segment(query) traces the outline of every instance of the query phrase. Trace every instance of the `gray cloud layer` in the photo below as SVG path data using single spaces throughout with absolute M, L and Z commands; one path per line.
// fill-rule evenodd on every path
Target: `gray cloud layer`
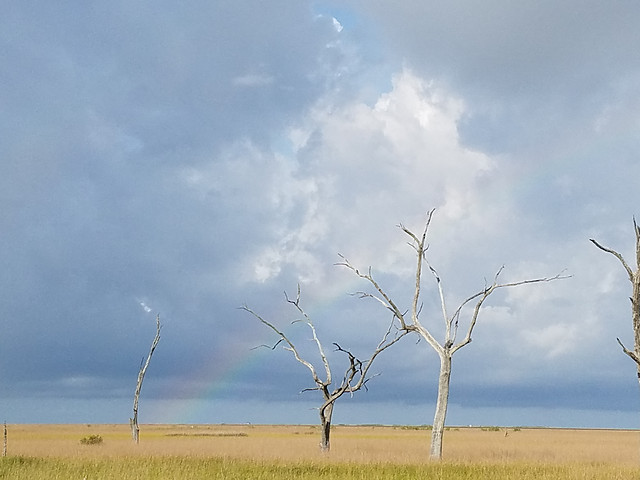
M 452 304 L 481 287 L 504 262 L 509 280 L 554 274 L 567 267 L 572 280 L 502 293 L 487 307 L 473 343 L 456 360 L 451 400 L 469 408 L 497 407 L 632 410 L 633 366 L 617 349 L 615 337 L 631 340 L 625 275 L 617 263 L 587 243 L 594 236 L 633 259 L 631 219 L 637 202 L 638 152 L 638 9 L 630 3 L 564 2 L 511 3 L 349 2 L 339 7 L 286 1 L 176 5 L 172 3 L 64 3 L 10 2 L 0 21 L 0 203 L 1 252 L 0 307 L 0 371 L 5 403 L 27 398 L 103 400 L 129 398 L 139 363 L 153 335 L 153 315 L 161 312 L 164 333 L 143 392 L 157 401 L 207 396 L 221 402 L 248 398 L 264 402 L 291 402 L 308 383 L 307 373 L 284 352 L 250 350 L 274 338 L 236 307 L 246 303 L 283 325 L 293 316 L 281 296 L 302 281 L 305 303 L 327 342 L 338 340 L 362 355 L 378 340 L 389 319 L 379 309 L 345 295 L 364 286 L 334 264 L 340 251 L 361 267 L 372 265 L 384 284 L 408 306 L 412 277 L 412 254 L 394 225 L 401 222 L 420 230 L 426 209 L 438 207 L 431 234 L 432 260 L 442 274 Z M 414 405 L 432 401 L 435 360 L 425 345 L 409 342 L 384 356 L 370 390 L 353 401 L 382 405 L 394 400 Z M 437 318 L 439 306 L 428 277 L 423 316 Z M 231 421 L 220 412 L 198 421 Z M 297 341 L 306 346 L 306 335 L 291 327 Z M 576 412 L 576 424 L 589 421 Z M 414 423 L 430 423 L 429 414 Z

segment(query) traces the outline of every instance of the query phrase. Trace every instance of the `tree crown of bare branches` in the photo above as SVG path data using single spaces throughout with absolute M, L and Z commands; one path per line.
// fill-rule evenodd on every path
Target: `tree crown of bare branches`
M 239 308 L 252 315 L 278 335 L 278 340 L 273 346 L 263 345 L 254 348 L 266 347 L 274 349 L 283 342 L 285 343 L 284 349 L 291 352 L 296 360 L 307 368 L 311 373 L 315 386 L 301 390 L 304 391 L 321 390 L 325 397 L 325 407 L 347 392 L 352 394 L 360 389 L 365 388 L 367 383 L 372 377 L 368 376 L 369 370 L 378 355 L 397 342 L 408 332 L 398 330 L 392 338 L 393 320 L 372 354 L 365 360 L 360 360 L 348 350 L 340 346 L 337 342 L 333 342 L 335 350 L 345 354 L 349 362 L 341 381 L 332 392 L 329 388 L 333 381 L 331 367 L 312 320 L 302 307 L 300 302 L 301 288 L 298 284 L 296 298 L 292 300 L 285 291 L 285 300 L 295 308 L 303 316 L 290 323 L 305 323 L 310 329 L 323 366 L 325 371 L 325 379 L 322 379 L 318 373 L 314 364 L 302 357 L 297 348 L 285 333 L 269 321 L 265 319 L 246 305 Z
M 512 282 L 499 283 L 499 278 L 504 269 L 504 265 L 499 268 L 495 275 L 491 284 L 485 284 L 483 289 L 469 296 L 457 307 L 452 315 L 448 315 L 441 278 L 435 268 L 429 263 L 426 254 L 429 247 L 426 241 L 428 232 L 435 209 L 428 211 L 425 227 L 421 235 L 417 235 L 402 224 L 397 226 L 412 240 L 408 244 L 415 250 L 417 258 L 414 293 L 411 307 L 408 312 L 402 311 L 381 286 L 374 278 L 370 266 L 365 274 L 350 263 L 346 257 L 339 255 L 342 261 L 336 265 L 344 266 L 366 281 L 372 286 L 376 293 L 362 291 L 355 293 L 362 298 L 371 298 L 378 302 L 393 313 L 394 318 L 398 321 L 400 331 L 415 332 L 421 335 L 439 354 L 443 354 L 446 350 L 450 355 L 472 341 L 472 334 L 477 322 L 478 315 L 484 302 L 492 293 L 498 289 L 569 278 L 569 275 L 558 274 L 552 277 L 544 277 Z M 445 341 L 441 344 L 423 324 L 420 319 L 422 307 L 420 300 L 422 285 L 422 275 L 425 264 L 436 280 L 445 329 Z M 460 316 L 464 308 L 473 302 L 475 303 L 466 334 L 463 339 L 455 344 L 458 333 Z M 406 318 L 409 312 L 411 317 Z

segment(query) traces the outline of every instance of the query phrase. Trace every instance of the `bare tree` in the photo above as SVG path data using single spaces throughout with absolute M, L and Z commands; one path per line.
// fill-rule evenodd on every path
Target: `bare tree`
M 302 318 L 293 321 L 292 323 L 304 323 L 309 327 L 325 372 L 324 379 L 320 376 L 314 364 L 303 358 L 294 344 L 281 330 L 246 306 L 240 308 L 251 314 L 276 333 L 280 337 L 276 344 L 268 348 L 275 349 L 279 344 L 284 343 L 284 349 L 290 351 L 298 362 L 308 368 L 316 386 L 304 389 L 303 392 L 316 390 L 322 392 L 323 402 L 319 409 L 319 414 L 321 422 L 321 438 L 320 449 L 324 452 L 330 451 L 330 436 L 332 416 L 335 402 L 346 393 L 352 394 L 364 387 L 366 390 L 366 385 L 370 378 L 368 372 L 377 356 L 385 350 L 397 342 L 408 332 L 399 330 L 392 335 L 393 321 L 369 358 L 363 361 L 358 359 L 349 351 L 343 348 L 337 343 L 333 343 L 337 351 L 344 353 L 348 359 L 349 363 L 339 384 L 332 389 L 333 378 L 330 364 L 322 344 L 317 335 L 316 329 L 310 318 L 300 305 L 300 286 L 298 285 L 297 294 L 295 300 L 290 299 L 285 292 L 285 298 L 288 303 L 294 306 Z
M 150 363 L 153 354 L 159 342 L 161 326 L 159 313 L 156 317 L 156 333 L 145 361 L 141 365 L 138 375 L 133 404 L 133 416 L 130 420 L 130 424 L 132 431 L 132 437 L 135 443 L 139 444 L 139 438 L 138 411 L 139 398 L 141 391 L 143 380 Z
M 482 305 L 489 296 L 498 289 L 534 283 L 546 282 L 566 277 L 556 276 L 504 283 L 499 283 L 499 277 L 505 267 L 501 267 L 495 275 L 491 284 L 486 284 L 483 289 L 467 298 L 450 314 L 446 304 L 441 279 L 437 272 L 429 263 L 426 256 L 427 249 L 426 238 L 433 214 L 435 210 L 431 210 L 428 214 L 426 225 L 420 237 L 402 225 L 398 227 L 411 238 L 410 245 L 415 249 L 417 256 L 414 293 L 411 308 L 405 311 L 396 304 L 374 278 L 370 267 L 367 273 L 363 273 L 356 268 L 343 256 L 340 264 L 351 270 L 359 277 L 368 281 L 373 287 L 376 293 L 358 292 L 362 298 L 374 298 L 393 313 L 399 331 L 416 333 L 430 345 L 439 356 L 440 364 L 437 399 L 431 439 L 430 455 L 432 459 L 439 460 L 442 456 L 442 440 L 448 404 L 453 354 L 471 342 L 473 333 Z M 438 341 L 431 332 L 430 327 L 425 326 L 420 318 L 421 302 L 422 273 L 425 265 L 433 275 L 437 285 L 444 326 L 444 338 L 442 342 Z M 473 306 L 464 337 L 458 341 L 458 332 L 463 308 Z
M 621 254 L 614 250 L 605 247 L 593 239 L 589 239 L 593 244 L 600 249 L 615 256 L 621 263 L 625 270 L 632 285 L 632 296 L 630 297 L 632 314 L 632 322 L 634 333 L 634 347 L 633 351 L 627 349 L 618 337 L 617 341 L 626 355 L 628 355 L 636 364 L 638 381 L 640 382 L 640 230 L 634 217 L 633 221 L 636 240 L 635 242 L 636 250 L 636 271 L 634 272 Z

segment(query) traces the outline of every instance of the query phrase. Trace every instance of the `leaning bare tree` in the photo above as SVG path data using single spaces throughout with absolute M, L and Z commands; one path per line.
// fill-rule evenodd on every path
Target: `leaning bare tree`
M 426 225 L 420 237 L 402 225 L 398 225 L 410 239 L 410 245 L 415 249 L 417 256 L 414 293 L 411 308 L 405 311 L 398 306 L 374 278 L 370 267 L 367 273 L 363 273 L 352 265 L 346 258 L 341 256 L 343 260 L 340 264 L 351 270 L 359 277 L 369 282 L 376 293 L 358 292 L 362 298 L 373 298 L 392 312 L 398 329 L 403 332 L 414 332 L 424 339 L 438 354 L 440 363 L 437 400 L 431 438 L 430 457 L 435 460 L 441 459 L 443 434 L 448 403 L 453 354 L 471 342 L 473 333 L 482 305 L 489 296 L 498 289 L 528 284 L 552 281 L 563 277 L 559 276 L 540 278 L 515 282 L 499 283 L 499 277 L 505 267 L 501 267 L 495 275 L 493 281 L 478 292 L 468 297 L 450 314 L 445 301 L 441 279 L 436 271 L 427 260 L 426 253 L 428 246 L 426 242 L 427 233 L 435 210 L 431 210 L 428 214 Z M 432 334 L 430 328 L 425 325 L 420 318 L 421 308 L 422 273 L 425 265 L 433 275 L 437 285 L 445 330 L 443 342 L 439 342 Z M 473 307 L 470 316 L 464 337 L 458 340 L 458 332 L 463 309 L 468 306 Z
M 637 224 L 634 217 L 633 221 L 636 240 L 635 244 L 636 248 L 636 271 L 634 272 L 621 254 L 614 250 L 605 247 L 593 239 L 589 240 L 600 249 L 615 256 L 621 263 L 625 270 L 632 285 L 632 294 L 630 298 L 632 314 L 632 322 L 634 333 L 634 351 L 627 349 L 618 337 L 617 340 L 623 351 L 626 354 L 636 363 L 638 380 L 640 383 L 640 228 Z
M 150 363 L 153 354 L 160 339 L 160 334 L 161 326 L 159 313 L 156 317 L 156 333 L 145 361 L 141 365 L 138 375 L 133 404 L 133 416 L 130 420 L 130 424 L 132 431 L 132 437 L 135 443 L 139 444 L 139 438 L 138 411 L 139 398 L 141 391 L 143 380 Z
M 325 372 L 324 380 L 318 373 L 314 364 L 302 357 L 294 344 L 281 330 L 246 306 L 240 308 L 251 314 L 276 333 L 280 337 L 276 344 L 268 348 L 274 349 L 281 343 L 285 344 L 284 349 L 290 351 L 298 362 L 308 368 L 316 386 L 302 390 L 303 392 L 316 390 L 321 392 L 323 396 L 323 402 L 319 409 L 319 414 L 321 422 L 321 439 L 320 450 L 327 453 L 330 449 L 330 436 L 332 416 L 335 402 L 346 393 L 352 394 L 366 386 L 369 379 L 368 372 L 377 356 L 398 341 L 409 332 L 403 331 L 397 331 L 392 334 L 394 323 L 393 321 L 369 358 L 363 361 L 358 359 L 349 351 L 343 348 L 337 343 L 333 343 L 337 351 L 344 353 L 348 359 L 349 363 L 339 384 L 332 388 L 333 379 L 330 364 L 322 344 L 317 335 L 315 327 L 310 318 L 300 305 L 300 288 L 299 284 L 295 300 L 290 299 L 285 292 L 285 298 L 288 303 L 294 306 L 302 318 L 293 321 L 292 323 L 304 323 L 309 327 Z

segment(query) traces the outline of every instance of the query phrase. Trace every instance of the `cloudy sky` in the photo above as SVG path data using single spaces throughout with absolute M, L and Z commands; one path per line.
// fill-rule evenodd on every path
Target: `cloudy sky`
M 349 295 L 368 286 L 337 265 L 339 253 L 372 272 L 400 306 L 410 307 L 415 258 L 398 223 L 421 232 L 429 209 L 436 208 L 429 235 L 429 260 L 440 274 L 450 308 L 485 285 L 502 265 L 505 282 L 567 272 L 571 279 L 495 292 L 481 314 L 472 343 L 455 355 L 448 424 L 640 427 L 639 394 L 633 363 L 621 352 L 615 337 L 633 346 L 629 306 L 630 284 L 619 262 L 588 242 L 593 237 L 634 261 L 633 215 L 640 215 L 640 29 L 640 3 L 625 1 L 415 1 L 411 0 L 114 2 L 8 0 L 0 17 L 0 413 L 6 422 L 128 422 L 139 365 L 154 338 L 156 314 L 160 314 L 163 335 L 145 379 L 140 404 L 140 422 L 194 422 L 316 423 L 318 400 L 307 371 L 284 350 L 252 347 L 275 344 L 275 335 L 238 307 L 246 304 L 285 330 L 309 359 L 315 359 L 309 334 L 283 296 L 302 286 L 302 303 L 327 346 L 335 342 L 366 358 L 392 319 L 378 304 Z M 426 343 L 406 338 L 378 359 L 369 389 L 337 403 L 334 423 L 432 423 L 439 360 Z M 424 275 L 422 321 L 439 335 L 442 322 L 433 277 Z M 341 376 L 345 357 L 330 353 L 336 378 Z

